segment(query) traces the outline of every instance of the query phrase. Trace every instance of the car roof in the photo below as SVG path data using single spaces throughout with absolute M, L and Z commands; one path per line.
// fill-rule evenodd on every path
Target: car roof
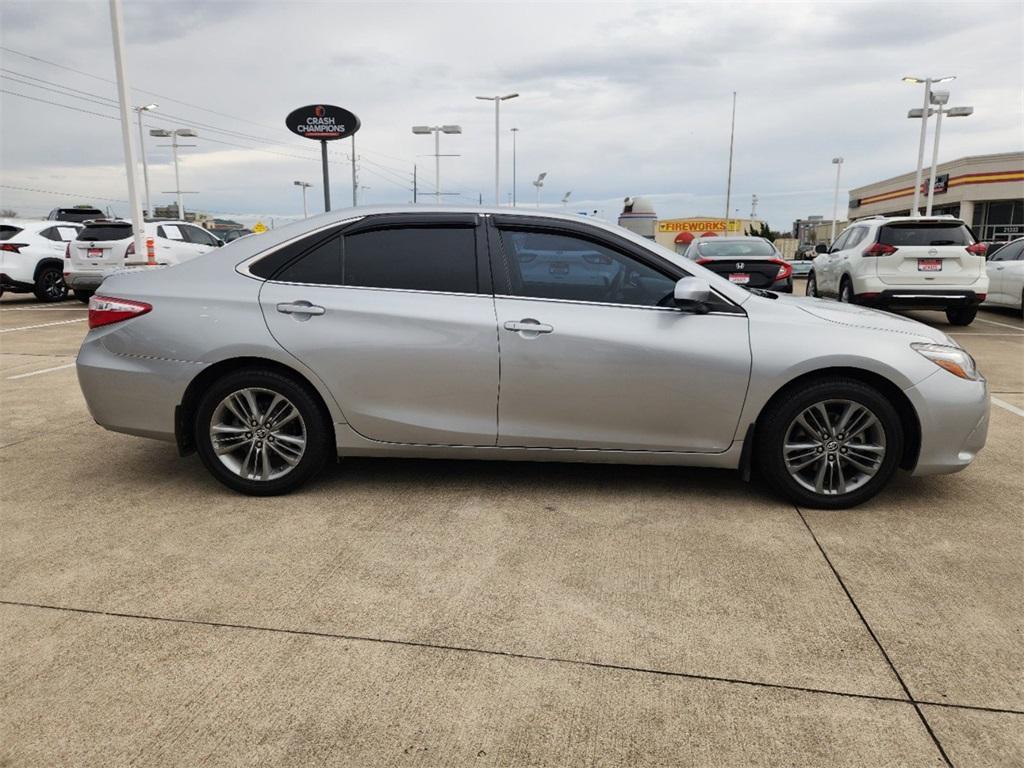
M 9 226 L 16 226 L 24 230 L 43 229 L 55 226 L 72 226 L 79 227 L 83 226 L 83 222 L 67 222 L 58 220 L 36 219 L 5 218 L 0 220 L 0 225 Z
M 715 242 L 732 241 L 740 241 L 759 240 L 771 243 L 767 239 L 759 236 L 739 235 L 731 235 L 729 236 L 720 236 L 696 238 L 691 242 L 696 243 Z
M 855 219 L 850 222 L 850 226 L 858 224 L 870 224 L 875 223 L 884 224 L 896 222 L 935 223 L 958 224 L 967 224 L 962 219 L 949 215 L 917 216 L 888 216 L 876 215 Z

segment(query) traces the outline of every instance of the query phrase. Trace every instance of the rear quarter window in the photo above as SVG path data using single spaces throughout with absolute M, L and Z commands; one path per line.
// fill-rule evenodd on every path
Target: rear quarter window
M 10 239 L 19 232 L 22 231 L 20 227 L 9 225 L 0 225 L 0 241 L 4 241 Z
M 966 246 L 973 243 L 973 239 L 965 224 L 948 224 L 944 223 L 926 224 L 911 223 L 886 225 L 880 228 L 878 242 L 898 247 L 903 246 Z

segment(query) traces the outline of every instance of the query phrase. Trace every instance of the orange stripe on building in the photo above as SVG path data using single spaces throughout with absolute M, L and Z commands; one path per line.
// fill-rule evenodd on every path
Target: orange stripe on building
M 1024 170 L 1020 171 L 1011 171 L 967 174 L 951 178 L 948 182 L 948 187 L 976 184 L 1004 182 L 1020 180 L 1024 182 Z M 913 194 L 914 186 L 875 195 L 861 199 L 860 205 L 867 205 Z

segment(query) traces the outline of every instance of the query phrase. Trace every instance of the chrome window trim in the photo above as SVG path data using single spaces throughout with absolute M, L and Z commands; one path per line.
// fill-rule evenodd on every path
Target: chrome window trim
M 520 301 L 566 304 L 588 306 L 599 306 L 640 310 L 694 314 L 690 312 L 686 312 L 678 307 L 665 307 L 607 302 L 594 302 L 590 301 L 521 296 L 502 294 L 495 294 L 494 299 L 512 299 Z M 746 313 L 737 305 L 732 305 L 741 311 L 710 311 L 704 314 L 722 315 L 727 316 L 746 317 Z M 716 296 L 732 304 L 727 298 L 722 297 L 716 292 Z
M 366 217 L 362 215 L 346 219 L 338 220 L 314 229 L 306 231 L 290 239 L 277 244 L 246 259 L 235 266 L 235 271 L 244 276 L 263 282 L 268 282 L 268 279 L 252 274 L 250 270 L 251 265 L 262 259 L 271 255 L 281 249 L 307 237 L 338 226 L 352 223 L 363 219 Z

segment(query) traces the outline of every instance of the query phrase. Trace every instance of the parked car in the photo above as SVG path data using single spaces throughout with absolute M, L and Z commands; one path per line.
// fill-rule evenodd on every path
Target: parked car
M 813 265 L 813 259 L 798 258 L 791 261 L 789 263 L 792 269 L 792 273 L 793 277 L 804 277 L 808 276 L 812 269 Z
M 252 230 L 244 228 L 235 228 L 237 229 L 215 230 L 211 230 L 211 233 L 220 239 L 225 243 L 231 242 L 242 237 L 253 234 Z
M 50 211 L 47 217 L 50 221 L 73 222 L 83 223 L 87 221 L 106 218 L 106 214 L 101 209 L 86 205 L 64 208 L 56 208 Z
M 989 279 L 989 292 L 984 302 L 984 306 L 998 306 L 1018 309 L 1024 316 L 1024 238 L 1019 238 L 1003 245 L 990 257 L 986 264 L 986 269 Z
M 748 236 L 698 238 L 691 242 L 684 254 L 688 258 L 739 285 L 791 293 L 793 268 L 771 242 L 763 238 Z
M 541 212 L 408 206 L 339 210 L 233 243 L 217 253 L 160 270 L 127 271 L 111 275 L 89 303 L 89 331 L 76 358 L 79 381 L 94 421 L 110 430 L 176 442 L 182 455 L 195 451 L 221 483 L 245 494 L 270 495 L 295 489 L 336 456 L 398 456 L 665 464 L 757 470 L 774 490 L 801 505 L 835 509 L 863 502 L 885 486 L 899 466 L 918 475 L 955 472 L 968 466 L 986 442 L 989 392 L 970 355 L 942 332 L 912 320 L 859 307 L 745 288 L 643 237 L 594 220 Z M 565 261 L 599 261 L 611 281 L 571 269 L 522 270 L 528 252 L 563 253 Z
M 985 300 L 990 283 L 985 268 L 985 245 L 977 242 L 966 223 L 951 216 L 922 217 L 889 217 L 877 216 L 856 221 L 839 236 L 828 251 L 815 257 L 812 271 L 808 278 L 807 296 L 836 296 L 840 301 L 890 309 L 944 309 L 950 325 L 967 326 L 974 320 L 980 303 Z
M 66 244 L 73 239 L 81 228 L 80 224 L 68 222 L 3 219 L 0 223 L 0 296 L 5 291 L 16 293 L 32 292 L 41 301 L 61 301 L 66 298 L 68 292 L 64 282 L 63 271 Z
M 125 267 L 149 264 L 148 253 L 135 254 L 132 222 L 117 220 L 103 220 L 88 223 L 80 231 L 75 240 L 69 243 L 66 253 L 64 278 L 69 288 L 74 290 L 76 298 L 86 301 L 107 276 Z M 204 254 L 220 246 L 222 242 L 200 227 L 185 222 L 160 220 L 145 222 L 145 237 L 154 240 L 154 262 L 160 265 L 176 264 Z

